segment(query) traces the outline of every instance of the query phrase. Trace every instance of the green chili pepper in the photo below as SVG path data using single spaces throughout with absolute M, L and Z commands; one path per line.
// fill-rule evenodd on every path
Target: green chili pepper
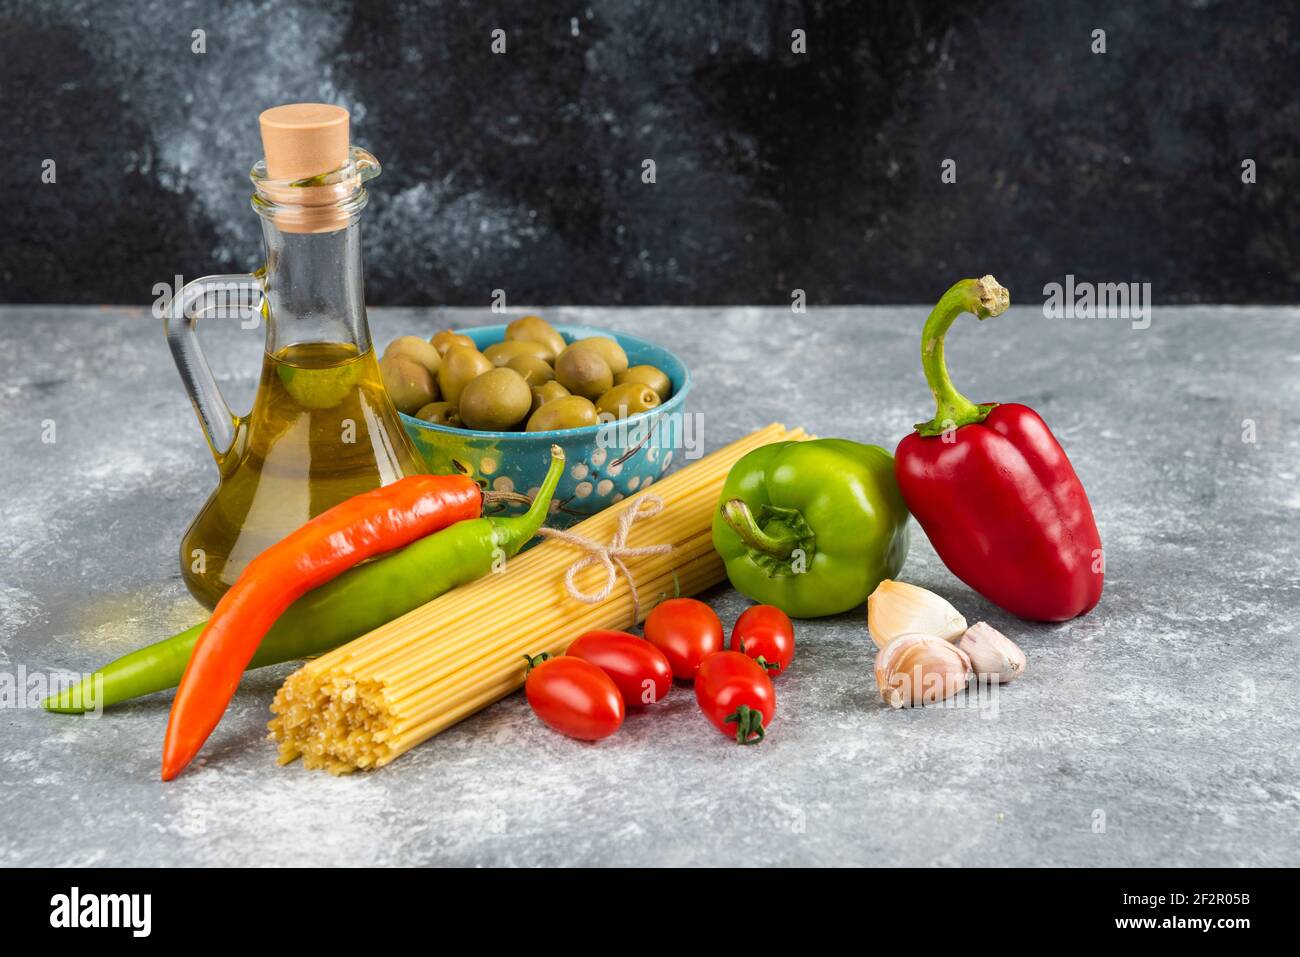
M 723 559 L 732 585 L 754 601 L 774 605 L 793 617 L 809 618 L 836 614 L 860 606 L 883 579 L 895 577 L 905 561 L 909 541 L 908 512 L 895 479 L 892 456 L 884 449 L 841 439 L 821 439 L 812 441 L 775 443 L 753 450 L 737 462 L 727 477 L 712 530 L 713 544 Z
M 549 513 L 550 503 L 564 468 L 564 453 L 553 445 L 551 466 L 528 511 L 518 516 L 485 517 L 457 522 L 388 556 L 354 568 L 300 598 L 286 610 L 267 633 L 250 662 L 250 669 L 316 656 L 356 638 L 463 584 L 480 578 L 518 551 L 534 537 Z M 78 684 L 44 700 L 44 709 L 61 713 L 80 713 L 178 686 L 196 642 L 206 622 L 115 660 Z

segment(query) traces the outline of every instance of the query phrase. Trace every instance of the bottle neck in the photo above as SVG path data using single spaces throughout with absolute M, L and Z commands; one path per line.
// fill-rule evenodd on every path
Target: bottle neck
M 271 217 L 263 217 L 266 260 L 264 283 L 269 309 L 266 334 L 266 351 L 273 355 L 287 346 L 304 343 L 331 342 L 353 344 L 361 354 L 371 347 L 365 307 L 359 224 L 356 216 L 344 227 L 329 232 L 294 232 L 281 230 Z

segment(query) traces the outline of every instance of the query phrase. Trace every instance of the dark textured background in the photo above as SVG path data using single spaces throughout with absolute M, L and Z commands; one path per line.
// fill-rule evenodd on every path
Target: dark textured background
M 339 102 L 353 110 L 354 141 L 373 149 L 385 166 L 365 219 L 368 297 L 373 304 L 484 304 L 497 286 L 515 303 L 786 303 L 797 286 L 814 302 L 931 301 L 957 276 L 991 271 L 1025 300 L 1067 273 L 1096 281 L 1150 281 L 1155 302 L 1293 302 L 1300 290 L 1300 16 L 1294 3 L 1175 2 L 1110 3 L 736 0 L 367 2 L 235 3 L 147 0 L 108 3 L 0 1 L 0 115 L 4 120 L 3 233 L 0 250 L 3 302 L 150 302 L 155 281 L 250 268 L 260 260 L 259 224 L 247 205 L 247 170 L 259 154 L 256 113 L 294 99 Z M 490 54 L 490 31 L 508 30 L 509 54 Z M 58 184 L 40 184 L 40 162 L 58 160 Z M 791 29 L 807 30 L 808 54 L 790 53 Z M 1089 52 L 1092 29 L 1107 30 L 1108 54 Z M 958 184 L 940 184 L 940 162 L 956 159 Z M 207 30 L 207 54 L 189 52 L 194 27 Z M 658 183 L 641 183 L 641 160 L 656 159 Z M 1258 183 L 1241 183 L 1242 159 L 1258 162 Z

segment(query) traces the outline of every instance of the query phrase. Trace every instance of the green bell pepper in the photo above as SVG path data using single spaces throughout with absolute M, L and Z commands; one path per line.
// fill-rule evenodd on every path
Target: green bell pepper
M 749 452 L 732 467 L 723 488 L 720 506 L 713 520 L 712 537 L 733 586 L 754 601 L 774 605 L 793 617 L 810 618 L 840 613 L 860 606 L 883 579 L 895 577 L 903 566 L 909 545 L 908 512 L 895 478 L 893 458 L 885 449 L 841 439 L 820 439 L 811 441 L 774 443 Z

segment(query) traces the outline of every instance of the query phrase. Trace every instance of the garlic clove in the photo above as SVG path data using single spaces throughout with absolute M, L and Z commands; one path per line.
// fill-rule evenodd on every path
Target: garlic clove
M 902 634 L 921 634 L 934 636 L 954 643 L 967 629 L 967 621 L 951 604 L 938 595 L 922 587 L 885 578 L 868 598 L 868 628 L 877 647 L 884 648 Z
M 1021 674 L 1027 665 L 1027 659 L 1021 648 L 1000 632 L 985 622 L 977 622 L 958 639 L 956 646 L 967 654 L 972 663 L 973 670 L 978 677 L 996 677 L 999 683 L 1008 683 Z
M 883 701 L 895 708 L 934 704 L 951 697 L 966 686 L 971 670 L 971 662 L 966 653 L 945 639 L 930 635 L 910 634 L 900 636 L 876 653 L 875 676 Z

